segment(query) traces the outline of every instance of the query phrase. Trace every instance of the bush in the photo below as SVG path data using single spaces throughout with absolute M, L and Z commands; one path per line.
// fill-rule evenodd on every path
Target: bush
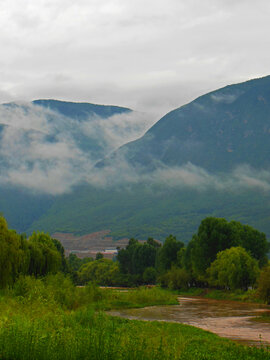
M 260 274 L 260 276 L 258 280 L 258 286 L 257 293 L 260 299 L 261 299 L 267 303 L 268 304 L 270 304 L 270 266 L 266 266 L 268 267 L 263 268 Z
M 159 277 L 159 281 L 162 287 L 168 287 L 174 290 L 181 289 L 187 289 L 191 280 L 191 276 L 190 275 L 186 269 L 173 267 L 172 269 L 163 275 Z

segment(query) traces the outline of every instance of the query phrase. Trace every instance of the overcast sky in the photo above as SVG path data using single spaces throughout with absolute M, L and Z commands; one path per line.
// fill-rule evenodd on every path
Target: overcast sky
M 270 54 L 269 40 L 270 26 L 270 2 L 266 0 L 166 0 L 0 0 L 0 42 L 1 46 L 0 67 L 0 102 L 46 98 L 120 105 L 130 107 L 139 111 L 152 112 L 158 117 L 204 93 L 225 85 L 269 74 Z

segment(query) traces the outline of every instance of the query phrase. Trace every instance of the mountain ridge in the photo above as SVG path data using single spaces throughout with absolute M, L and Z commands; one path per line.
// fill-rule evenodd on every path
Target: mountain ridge
M 211 171 L 227 169 L 231 170 L 238 163 L 247 163 L 255 167 L 270 167 L 269 150 L 268 144 L 270 136 L 270 76 L 251 80 L 243 83 L 230 85 L 200 96 L 191 102 L 171 111 L 154 124 L 141 138 L 123 146 L 117 151 L 125 156 L 128 162 L 137 165 L 155 168 L 160 162 L 170 166 L 180 166 L 188 162 Z M 110 164 L 110 159 L 106 159 L 102 165 Z M 177 152 L 179 154 L 178 158 L 173 154 Z M 117 152 L 110 157 L 117 157 Z M 257 124 L 254 119 L 258 120 Z

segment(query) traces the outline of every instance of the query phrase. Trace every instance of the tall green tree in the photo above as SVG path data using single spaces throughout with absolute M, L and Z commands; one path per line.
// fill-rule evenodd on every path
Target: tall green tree
M 143 243 L 145 244 L 140 244 L 134 248 L 134 251 L 132 255 L 132 267 L 133 267 L 132 271 L 134 274 L 138 274 L 142 275 L 144 272 L 146 268 L 155 266 L 157 247 L 151 245 L 147 243 Z
M 128 244 L 125 249 L 118 250 L 117 259 L 119 263 L 121 273 L 126 274 L 133 274 L 134 267 L 132 262 L 133 256 L 134 251 L 135 253 L 136 248 L 140 246 L 140 245 L 137 239 L 131 238 Z
M 211 265 L 207 271 L 209 278 L 209 283 L 215 286 L 218 286 L 235 290 L 236 289 L 240 289 L 247 290 L 249 286 L 253 286 L 255 283 L 259 274 L 259 269 L 257 261 L 253 258 L 248 253 L 244 248 L 240 247 L 232 247 L 229 249 L 227 249 L 218 253 L 215 261 Z
M 25 254 L 23 246 L 24 246 L 24 239 L 14 231 L 8 229 L 6 220 L 2 217 L 0 217 L 0 287 L 3 288 L 13 283 L 18 275 L 20 270 L 20 269 L 24 268 L 25 262 L 27 262 L 26 254 Z
M 159 272 L 163 272 L 170 269 L 173 265 L 177 265 L 177 255 L 180 249 L 184 248 L 184 243 L 180 241 L 177 241 L 176 237 L 172 235 L 169 235 L 166 239 L 162 247 L 159 249 L 157 257 L 157 265 Z
M 192 239 L 192 249 L 190 249 L 188 245 L 189 250 L 186 255 L 190 257 L 187 260 L 191 262 L 192 270 L 197 277 L 205 277 L 205 271 L 215 259 L 218 252 L 222 251 L 231 247 L 240 246 L 247 250 L 258 261 L 260 266 L 264 265 L 267 261 L 267 257 L 266 255 L 269 249 L 269 245 L 264 234 L 248 226 L 235 221 L 229 222 L 222 218 L 208 217 L 202 221 L 199 227 L 198 232 Z
M 138 241 L 139 240 L 131 239 L 125 249 L 122 249 L 118 252 L 117 259 L 119 263 L 120 271 L 123 274 L 128 274 L 133 276 L 131 278 L 134 283 L 139 284 L 144 282 L 147 276 L 143 274 L 147 268 L 154 268 L 156 263 L 156 257 L 158 252 L 161 245 L 158 242 L 151 238 L 150 238 L 143 244 Z
M 31 236 L 28 241 L 30 252 L 30 257 L 29 274 L 32 274 L 36 276 L 41 276 L 45 275 L 49 273 L 54 273 L 58 271 L 61 271 L 62 267 L 62 259 L 61 252 L 59 252 L 55 244 L 55 243 L 49 235 L 42 232 L 34 232 Z

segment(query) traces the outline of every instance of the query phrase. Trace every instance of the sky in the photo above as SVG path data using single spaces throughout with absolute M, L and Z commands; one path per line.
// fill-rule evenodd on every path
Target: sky
M 0 43 L 1 47 L 0 68 L 0 103 L 12 101 L 28 101 L 41 98 L 49 98 L 124 106 L 150 114 L 157 120 L 167 112 L 186 103 L 211 90 L 233 83 L 241 82 L 252 78 L 269 75 L 270 53 L 269 40 L 270 20 L 270 2 L 266 0 L 203 0 L 76 0 L 0 0 Z

